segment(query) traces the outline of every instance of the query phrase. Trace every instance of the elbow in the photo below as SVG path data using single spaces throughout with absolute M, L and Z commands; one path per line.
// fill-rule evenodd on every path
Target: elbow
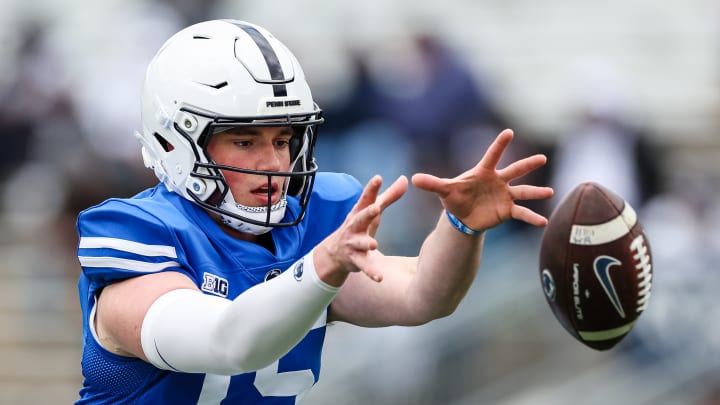
M 234 375 L 256 371 L 266 367 L 276 360 L 267 356 L 259 356 L 251 350 L 248 350 L 249 346 L 241 347 L 231 344 L 221 345 L 212 349 L 215 358 L 218 365 L 222 365 L 216 372 L 217 374 Z
M 414 317 L 412 321 L 404 326 L 419 326 L 424 325 L 438 319 L 444 318 L 449 316 L 454 313 L 455 309 L 454 307 L 452 308 L 445 308 L 426 312 Z
M 232 344 L 227 344 L 217 345 L 218 344 L 212 346 L 209 350 L 214 363 L 218 366 L 218 369 L 212 371 L 216 374 L 225 375 L 231 375 L 244 373 L 250 371 L 248 368 L 248 364 L 247 353 L 235 349 Z
M 253 356 L 250 354 L 243 356 L 236 356 L 232 359 L 234 368 L 239 371 L 236 374 L 256 371 L 264 368 L 268 366 L 273 363 L 277 359 L 259 358 L 257 356 Z
M 450 305 L 437 312 L 434 319 L 438 319 L 447 317 L 451 315 L 455 312 L 458 307 L 459 302 L 455 304 L 451 305 Z
M 435 310 L 432 314 L 432 318 L 429 320 L 434 320 L 443 318 L 447 317 L 451 315 L 455 312 L 459 305 L 459 301 L 453 301 L 445 304 L 435 309 Z
M 256 371 L 267 366 L 277 359 L 278 356 L 274 356 L 263 349 L 263 344 L 255 345 L 250 342 L 255 341 L 254 337 L 248 334 L 230 334 L 221 328 L 215 328 L 212 332 L 213 340 L 208 350 L 213 361 L 212 361 L 218 368 L 212 371 L 217 374 L 228 375 L 232 375 Z
M 460 300 L 458 299 L 448 299 L 443 301 L 429 302 L 425 301 L 423 305 L 415 306 L 416 310 L 412 312 L 416 315 L 412 317 L 413 321 L 408 326 L 418 326 L 423 325 L 435 320 L 447 317 L 453 314 L 459 306 Z

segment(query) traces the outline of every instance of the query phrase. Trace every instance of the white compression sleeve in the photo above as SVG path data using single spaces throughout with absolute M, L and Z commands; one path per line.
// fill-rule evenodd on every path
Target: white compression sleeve
M 270 364 L 286 353 L 300 341 L 322 315 L 339 290 L 325 283 L 319 279 L 315 270 L 311 251 L 287 270 L 273 279 L 248 289 L 232 301 L 188 289 L 173 290 L 159 297 L 151 306 L 144 319 L 141 330 L 141 340 L 143 351 L 150 362 L 158 368 L 176 371 L 209 373 L 231 375 L 257 370 Z

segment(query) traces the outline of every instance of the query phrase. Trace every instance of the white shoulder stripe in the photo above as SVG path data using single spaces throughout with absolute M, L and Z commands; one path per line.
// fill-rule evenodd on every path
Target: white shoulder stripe
M 144 272 L 158 272 L 167 268 L 179 266 L 179 263 L 174 261 L 169 261 L 158 263 L 150 263 L 141 261 L 111 257 L 100 257 L 78 256 L 79 261 L 82 266 L 89 267 L 112 268 L 119 268 L 131 271 Z
M 109 248 L 146 256 L 164 256 L 172 258 L 177 258 L 176 247 L 164 245 L 150 245 L 118 238 L 98 237 L 81 237 L 79 243 L 79 248 Z
M 620 215 L 605 223 L 594 225 L 573 225 L 571 230 L 569 243 L 576 245 L 600 245 L 611 242 L 620 238 L 627 234 L 637 221 L 637 215 L 629 203 L 625 202 L 623 211 Z

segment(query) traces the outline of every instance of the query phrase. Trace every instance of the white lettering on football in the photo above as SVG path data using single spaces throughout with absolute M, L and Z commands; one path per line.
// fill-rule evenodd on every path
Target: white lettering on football
M 573 277 L 572 281 L 573 297 L 573 301 L 576 315 L 577 319 L 582 320 L 583 318 L 583 314 L 581 306 L 580 294 L 579 277 L 579 273 L 578 264 L 574 262 L 573 267 Z
M 637 222 L 637 216 L 633 208 L 625 201 L 623 212 L 620 215 L 605 223 L 593 225 L 580 225 L 574 224 L 571 229 L 569 243 L 575 245 L 582 245 L 589 246 L 600 245 L 614 241 L 626 235 L 629 231 Z

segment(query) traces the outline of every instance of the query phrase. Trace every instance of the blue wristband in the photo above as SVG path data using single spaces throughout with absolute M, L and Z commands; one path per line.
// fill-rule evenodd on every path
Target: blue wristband
M 485 230 L 474 230 L 468 227 L 464 224 L 456 217 L 452 214 L 450 212 L 446 211 L 447 216 L 449 220 L 453 227 L 463 233 L 468 235 L 475 236 L 483 234 Z

